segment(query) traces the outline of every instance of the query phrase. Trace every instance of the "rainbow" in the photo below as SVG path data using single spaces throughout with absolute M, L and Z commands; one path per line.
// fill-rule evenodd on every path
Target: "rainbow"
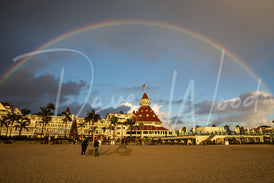
M 56 43 L 75 35 L 81 33 L 101 28 L 114 26 L 125 25 L 145 25 L 163 28 L 169 29 L 175 31 L 184 33 L 199 40 L 200 40 L 221 51 L 223 48 L 223 46 L 215 42 L 204 36 L 194 32 L 185 28 L 182 28 L 178 26 L 164 23 L 160 22 L 141 20 L 117 20 L 115 21 L 108 21 L 100 23 L 93 24 L 82 27 L 66 33 L 59 36 L 42 45 L 33 51 L 34 52 L 45 49 L 55 44 Z M 255 73 L 255 72 L 251 70 L 245 62 L 238 58 L 231 52 L 225 48 L 225 52 L 227 56 L 241 67 L 242 67 L 257 83 L 259 78 Z M 34 55 L 27 57 L 19 61 L 0 78 L 0 86 L 14 73 L 25 63 L 33 57 Z M 262 82 L 261 84 L 263 89 L 264 88 L 266 91 L 270 91 L 264 83 Z

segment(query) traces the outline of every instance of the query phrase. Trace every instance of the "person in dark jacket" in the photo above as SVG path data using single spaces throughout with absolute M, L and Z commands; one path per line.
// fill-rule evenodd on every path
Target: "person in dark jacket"
M 81 146 L 82 144 L 82 150 L 81 155 L 84 155 L 85 156 L 86 151 L 88 144 L 88 140 L 86 139 L 82 142 Z
M 98 140 L 95 140 L 94 142 L 95 156 L 99 156 L 99 150 L 98 152 L 99 147 L 99 143 Z

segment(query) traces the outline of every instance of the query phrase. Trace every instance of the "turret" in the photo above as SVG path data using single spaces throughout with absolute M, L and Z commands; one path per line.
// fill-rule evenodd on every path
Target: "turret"
M 149 99 L 146 93 L 144 93 L 142 98 L 140 102 L 141 107 L 142 106 L 146 105 L 150 105 L 151 104 Z

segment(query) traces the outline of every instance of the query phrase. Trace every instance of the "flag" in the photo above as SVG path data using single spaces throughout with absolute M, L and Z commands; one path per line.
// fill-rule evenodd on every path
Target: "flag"
M 143 83 L 142 88 L 145 88 L 145 84 L 144 85 Z

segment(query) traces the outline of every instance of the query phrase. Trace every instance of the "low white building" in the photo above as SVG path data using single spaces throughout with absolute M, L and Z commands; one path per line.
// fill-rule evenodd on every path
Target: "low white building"
M 197 134 L 216 134 L 220 132 L 221 131 L 220 127 L 196 127 L 195 130 Z

